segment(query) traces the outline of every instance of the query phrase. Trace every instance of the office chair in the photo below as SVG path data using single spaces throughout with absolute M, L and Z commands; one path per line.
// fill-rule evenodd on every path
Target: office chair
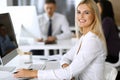
M 117 69 L 110 64 L 111 63 L 106 62 L 105 65 L 105 80 L 116 80 L 117 75 L 118 73 Z
M 108 62 L 109 64 L 110 65 L 118 69 L 119 72 L 120 70 L 120 51 L 119 53 L 119 58 L 117 62 L 116 63 L 112 63 Z

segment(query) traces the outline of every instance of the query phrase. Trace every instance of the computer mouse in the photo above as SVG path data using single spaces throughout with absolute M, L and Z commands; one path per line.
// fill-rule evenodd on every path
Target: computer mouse
M 15 74 L 19 72 L 17 71 L 15 72 L 12 73 Z
M 30 80 L 32 78 L 16 78 L 19 80 Z

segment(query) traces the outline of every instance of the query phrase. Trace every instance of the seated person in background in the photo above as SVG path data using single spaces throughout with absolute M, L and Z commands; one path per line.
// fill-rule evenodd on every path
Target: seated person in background
M 36 40 L 39 41 L 45 41 L 43 40 L 49 41 L 51 42 L 56 40 L 59 39 L 57 40 L 64 39 L 70 39 L 72 36 L 72 34 L 69 27 L 69 24 L 65 16 L 59 13 L 57 13 L 55 12 L 56 8 L 56 1 L 54 0 L 45 0 L 44 9 L 45 11 L 46 12 L 41 15 L 40 14 L 38 18 L 39 20 L 41 33 L 39 34 L 41 34 L 41 38 Z
M 61 14 L 55 12 L 56 8 L 56 1 L 54 0 L 45 0 L 45 1 L 44 7 L 45 13 L 42 14 L 38 17 L 40 25 L 41 37 L 40 39 L 35 39 L 39 42 L 41 42 L 45 41 L 45 44 L 50 44 L 54 43 L 52 44 L 56 43 L 56 40 L 66 39 L 70 39 L 72 38 L 72 34 L 69 27 L 69 24 L 65 16 Z M 31 50 L 31 52 L 35 55 L 43 54 L 45 52 L 42 50 Z M 55 53 L 54 52 L 53 50 L 50 50 L 50 53 L 51 55 Z M 57 53 L 59 53 L 58 51 L 57 49 Z
M 3 56 L 11 51 L 16 48 L 12 41 L 10 39 L 7 33 L 7 30 L 4 24 L 0 24 L 0 46 L 1 50 L 0 48 L 1 52 L 1 54 L 0 52 L 1 56 Z
M 116 63 L 117 62 L 119 58 L 120 48 L 120 42 L 119 31 L 116 24 L 115 23 L 114 14 L 111 2 L 107 0 L 103 0 L 99 1 L 100 0 L 96 1 L 100 12 L 101 14 L 102 21 L 102 25 L 104 33 L 106 40 L 107 45 L 108 55 L 106 61 L 113 63 Z
M 47 79 L 54 80 L 69 80 L 73 77 L 75 77 L 75 80 L 105 80 L 104 71 L 105 66 L 106 50 L 106 46 L 105 39 L 103 34 L 102 29 L 100 18 L 98 10 L 96 3 L 92 0 L 79 0 L 79 1 L 76 5 L 76 20 L 75 20 L 78 27 L 79 27 L 82 34 L 82 35 L 77 44 L 72 48 L 62 57 L 61 64 L 62 68 L 58 69 L 46 70 L 32 70 L 22 69 L 18 70 L 18 73 L 14 74 L 14 77 L 18 77 L 16 78 L 22 77 L 37 78 L 43 80 L 49 80 Z

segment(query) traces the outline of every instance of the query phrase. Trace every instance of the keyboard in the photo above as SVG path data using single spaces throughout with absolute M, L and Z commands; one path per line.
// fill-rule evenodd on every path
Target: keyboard
M 12 67 L 0 66 L 0 71 L 5 71 L 12 72 L 16 72 L 17 70 L 22 68 L 27 69 L 40 70 L 44 70 L 46 66 L 45 64 L 24 64 L 26 65 L 22 65 L 18 67 Z
M 15 70 L 16 67 L 10 67 L 0 66 L 0 71 L 4 71 L 13 72 L 11 71 Z
M 24 68 L 25 69 L 29 69 L 29 67 L 33 64 L 23 64 L 25 65 L 20 65 L 16 68 L 19 69 Z
M 38 70 L 44 70 L 46 66 L 45 64 L 32 64 L 29 68 L 29 69 Z
M 25 65 L 20 65 L 13 70 L 9 72 L 14 72 L 12 73 L 17 72 L 18 69 L 24 69 L 22 68 L 26 69 L 30 69 L 28 68 L 33 64 L 23 64 Z

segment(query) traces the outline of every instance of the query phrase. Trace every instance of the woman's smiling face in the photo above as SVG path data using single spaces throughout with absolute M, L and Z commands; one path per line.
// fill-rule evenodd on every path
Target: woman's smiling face
M 87 4 L 80 4 L 77 8 L 77 12 L 76 17 L 78 26 L 83 27 L 81 28 L 86 28 L 90 27 L 93 22 L 95 18 L 94 13 L 88 6 Z

